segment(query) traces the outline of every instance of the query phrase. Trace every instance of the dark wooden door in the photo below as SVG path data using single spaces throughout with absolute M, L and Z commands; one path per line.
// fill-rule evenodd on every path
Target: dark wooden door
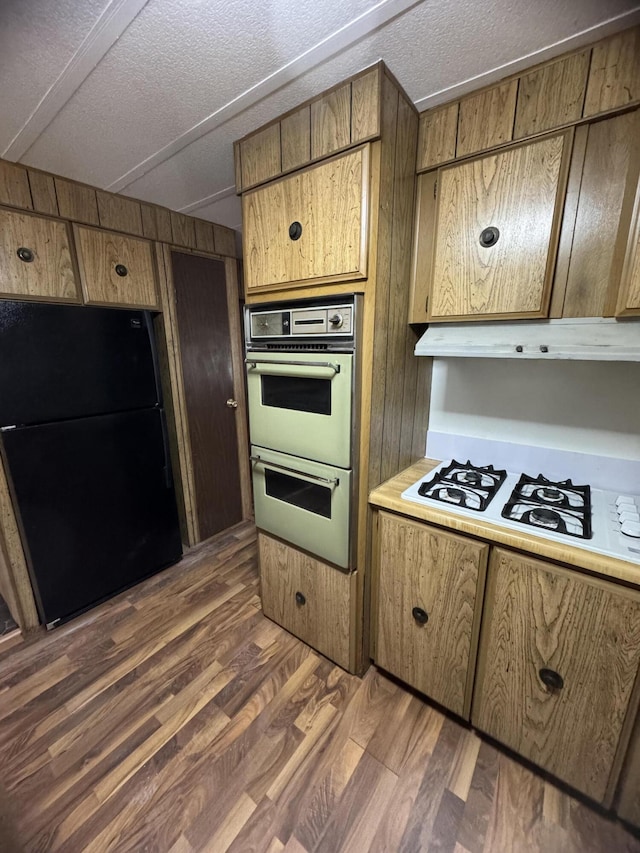
M 227 401 L 234 398 L 233 373 L 224 262 L 218 260 L 172 251 L 172 262 L 185 398 L 191 445 L 196 496 L 196 510 L 201 539 L 205 539 L 242 520 L 242 511 L 236 423 L 237 409 L 227 407 Z

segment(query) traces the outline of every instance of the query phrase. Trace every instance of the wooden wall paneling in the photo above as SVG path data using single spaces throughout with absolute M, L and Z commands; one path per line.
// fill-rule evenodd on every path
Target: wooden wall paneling
M 640 183 L 636 181 L 637 184 L 632 219 L 627 241 L 620 288 L 616 308 L 616 315 L 620 316 L 629 315 L 636 315 L 640 313 Z
M 196 249 L 196 238 L 194 220 L 189 216 L 174 211 L 170 211 L 172 240 L 175 245 Z
M 158 240 L 158 231 L 156 221 L 155 205 L 140 203 L 141 218 L 142 224 L 142 234 L 145 238 L 153 240 Z
M 34 210 L 41 213 L 54 216 L 58 216 L 59 212 L 54 179 L 52 175 L 32 169 L 28 169 L 28 174 Z
M 238 264 L 235 258 L 228 257 L 224 259 L 227 294 L 228 316 L 231 344 L 233 371 L 234 397 L 238 404 L 236 412 L 236 424 L 238 443 L 238 460 L 239 464 L 243 519 L 253 518 L 253 510 L 249 456 L 250 448 L 248 426 L 248 414 L 245 379 L 242 318 L 241 307 L 238 302 Z
M 420 459 L 426 456 L 426 440 L 429 417 L 431 393 L 431 384 L 433 359 L 426 357 L 414 357 L 418 363 L 416 381 L 416 394 L 412 446 L 412 459 Z
M 593 48 L 589 77 L 583 115 L 589 117 L 640 100 L 640 25 L 597 43 Z
M 99 225 L 99 217 L 95 189 L 54 175 L 56 192 L 60 216 L 74 221 L 94 225 Z
M 590 50 L 584 50 L 543 66 L 520 77 L 515 121 L 514 140 L 548 130 L 579 120 L 582 116 L 591 52 Z
M 308 105 L 282 118 L 280 123 L 282 168 L 283 172 L 290 171 L 309 163 L 311 156 L 311 109 Z
M 39 300 L 80 302 L 80 298 L 71 249 L 67 223 L 46 217 L 17 211 L 0 209 L 0 295 L 11 298 L 27 298 Z M 17 254 L 19 247 L 33 251 L 33 260 L 29 262 L 22 261 Z
M 280 123 L 275 123 L 239 142 L 240 158 L 241 184 L 242 190 L 280 175 L 282 169 L 281 160 Z
M 201 251 L 214 253 L 215 251 L 213 224 L 207 221 L 199 219 L 194 219 L 195 230 L 196 248 Z
M 166 243 L 171 243 L 173 238 L 172 233 L 171 213 L 168 209 L 156 206 L 155 209 L 155 215 L 157 234 L 157 240 Z
M 633 149 L 637 144 L 638 112 L 616 116 L 591 124 L 589 129 L 568 274 L 563 316 L 567 317 L 604 316 L 609 289 L 613 279 L 618 285 L 620 270 L 616 263 L 616 247 Z
M 181 365 L 180 343 L 177 324 L 170 247 L 166 244 L 159 247 L 157 265 L 159 277 L 161 306 L 164 318 L 163 329 L 169 379 L 173 405 L 171 415 L 169 419 L 172 460 L 178 458 L 178 464 L 174 469 L 180 476 L 179 490 L 182 498 L 181 517 L 182 531 L 185 543 L 192 547 L 200 540 L 200 536 L 195 506 L 195 491 L 193 471 L 193 462 L 189 437 L 189 429 Z
M 9 598 L 7 602 L 10 607 L 12 615 L 20 628 L 26 631 L 34 629 L 40 624 L 21 539 L 14 511 L 2 458 L 0 455 L 0 571 L 3 576 L 3 586 Z
M 139 203 L 131 199 L 96 189 L 96 195 L 100 225 L 105 228 L 119 231 L 143 237 L 142 217 Z
M 229 257 L 237 257 L 237 253 L 234 230 L 225 226 L 213 224 L 213 228 L 215 251 L 217 254 Z
M 417 171 L 422 171 L 455 158 L 458 123 L 459 103 L 455 102 L 445 106 L 432 109 L 420 115 L 417 161 Z
M 439 172 L 435 171 L 420 174 L 417 179 L 417 187 L 413 241 L 408 323 L 426 323 L 428 319 L 428 304 L 431 292 L 436 223 L 436 186 Z
M 380 98 L 381 76 L 384 72 L 379 64 L 370 71 L 353 80 L 351 86 L 351 144 L 367 140 L 379 135 L 380 131 Z
M 624 720 L 630 712 L 632 724 L 637 706 L 637 675 L 640 662 L 640 598 L 638 592 L 500 548 L 492 550 L 472 714 L 472 724 L 600 803 L 610 805 L 619 762 L 619 752 L 624 750 L 629 732 Z M 546 688 L 538 675 L 542 667 L 558 672 L 565 682 L 561 689 Z
M 351 84 L 349 83 L 328 93 L 311 103 L 311 155 L 312 159 L 320 158 L 349 145 L 351 137 Z
M 566 195 L 558 245 L 558 250 L 551 295 L 549 318 L 561 318 L 563 314 L 575 226 L 578 209 L 588 134 L 588 126 L 583 125 L 573 129 L 569 132 L 572 136 L 573 140 Z
M 29 210 L 33 209 L 32 199 L 27 171 L 26 169 L 11 162 L 0 159 L 0 204 L 4 204 Z
M 159 308 L 153 256 L 153 244 L 146 240 L 73 224 L 84 300 L 89 304 L 126 307 Z M 116 265 L 124 265 L 128 272 L 124 277 L 116 274 Z
M 513 131 L 518 83 L 517 78 L 506 82 L 460 100 L 459 112 L 456 156 L 461 157 L 508 142 L 513 138 Z

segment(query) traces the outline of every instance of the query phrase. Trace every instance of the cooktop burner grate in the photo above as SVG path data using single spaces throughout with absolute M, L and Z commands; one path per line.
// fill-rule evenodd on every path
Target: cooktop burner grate
M 423 497 L 462 507 L 479 511 L 484 511 L 491 501 L 506 478 L 507 474 L 506 470 L 497 470 L 490 466 L 475 466 L 468 460 L 466 464 L 459 463 L 454 459 L 449 466 L 442 469 L 429 480 L 423 482 L 417 492 Z
M 589 540 L 592 536 L 591 516 L 592 516 L 590 486 L 575 486 L 570 479 L 563 481 L 553 482 L 541 475 L 535 478 L 522 474 L 512 493 L 500 514 L 505 518 L 535 527 Z

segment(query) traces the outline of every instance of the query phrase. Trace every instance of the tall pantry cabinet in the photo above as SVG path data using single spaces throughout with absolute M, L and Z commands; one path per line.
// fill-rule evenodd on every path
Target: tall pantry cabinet
M 352 672 L 361 672 L 368 662 L 368 529 L 371 523 L 367 500 L 370 489 L 424 455 L 431 361 L 412 356 L 417 334 L 406 324 L 409 300 L 409 282 L 418 118 L 414 106 L 381 62 L 235 143 L 236 185 L 243 198 L 243 229 L 246 302 L 250 304 L 351 293 L 363 293 L 362 331 L 357 382 L 358 424 L 355 447 L 358 459 L 356 568 L 346 583 L 339 582 L 338 569 L 259 533 L 260 566 L 265 613 Z M 289 569 L 309 578 L 311 593 L 305 591 L 307 615 L 301 614 L 289 600 L 293 594 Z M 339 655 L 331 646 L 328 638 L 344 637 Z M 299 223 L 302 232 L 290 237 L 290 228 Z M 312 592 L 319 590 L 323 597 L 314 604 Z M 322 620 L 314 610 L 322 608 Z

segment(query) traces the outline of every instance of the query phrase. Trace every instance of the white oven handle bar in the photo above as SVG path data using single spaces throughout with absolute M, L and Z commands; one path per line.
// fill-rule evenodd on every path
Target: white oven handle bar
M 264 460 L 259 455 L 250 455 L 250 461 L 260 464 L 266 467 L 270 467 L 292 473 L 314 481 L 337 486 L 339 485 L 339 478 L 327 478 L 301 471 L 290 467 Z
M 249 359 L 245 359 L 245 364 L 252 368 L 256 368 L 259 364 L 271 366 L 291 366 L 313 368 L 329 368 L 337 375 L 340 371 L 340 365 L 335 363 L 327 362 L 309 362 L 303 361 L 285 360 Z

